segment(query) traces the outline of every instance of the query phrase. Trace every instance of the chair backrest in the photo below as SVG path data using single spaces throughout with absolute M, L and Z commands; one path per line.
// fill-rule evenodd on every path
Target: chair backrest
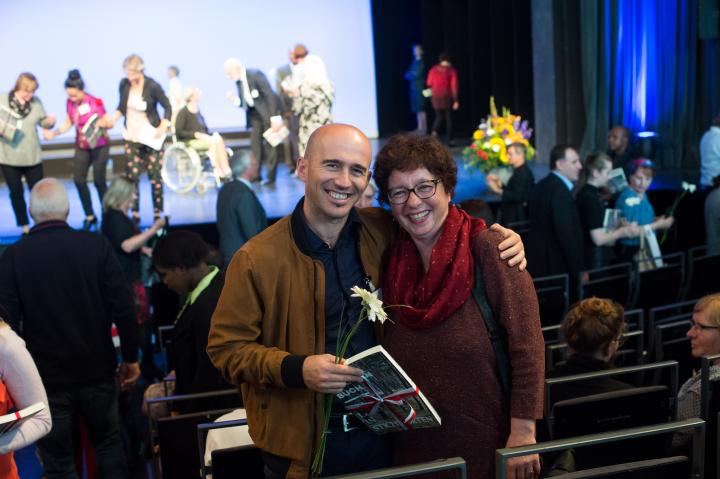
M 662 267 L 636 272 L 636 286 L 634 296 L 631 304 L 633 308 L 642 308 L 647 309 L 677 301 L 681 297 L 685 274 L 685 257 L 683 253 L 676 253 L 660 257 L 664 263 Z
M 655 380 L 650 385 L 662 384 L 669 388 L 672 398 L 676 397 L 679 386 L 678 371 L 678 365 L 676 361 L 665 361 L 661 362 L 616 368 L 600 371 L 545 379 L 544 415 L 549 419 L 552 415 L 552 408 L 558 401 L 558 390 L 565 388 L 569 385 L 581 384 L 606 379 L 616 379 L 634 385 L 647 385 L 646 378 L 651 377 Z M 665 381 L 659 380 L 661 373 L 665 373 Z M 579 397 L 584 396 L 579 394 L 571 397 Z M 570 395 L 562 398 L 569 399 Z M 673 418 L 674 416 L 674 402 L 673 404 Z
M 686 335 L 691 325 L 690 318 L 681 320 L 658 325 L 655 329 L 654 340 L 651 356 L 655 361 L 663 361 L 670 360 L 678 362 L 679 374 L 680 381 L 684 381 L 692 376 L 692 372 L 700 367 L 700 360 L 693 357 L 691 353 L 690 340 Z
M 621 263 L 619 264 L 586 271 L 580 274 L 578 280 L 578 290 L 579 298 L 583 299 L 591 297 L 609 298 L 626 307 L 631 299 L 632 263 Z M 586 281 L 583 281 L 583 277 L 586 277 Z
M 543 326 L 541 329 L 545 344 L 547 345 L 551 344 L 555 344 L 561 342 L 561 336 L 560 338 L 561 328 L 561 324 L 554 324 L 556 325 Z
M 707 255 L 707 246 L 700 246 L 692 248 L 688 251 L 689 260 L 688 277 L 684 298 L 689 300 L 698 299 L 708 294 L 720 292 L 720 277 L 717 273 L 720 269 L 720 255 Z
M 655 436 L 662 436 L 686 430 L 692 434 L 693 448 L 694 452 L 691 467 L 691 474 L 671 476 L 650 476 L 671 479 L 687 477 L 703 477 L 703 463 L 698 459 L 704 455 L 705 422 L 697 418 L 680 421 L 637 428 L 624 429 L 619 431 L 600 433 L 565 439 L 543 442 L 533 445 L 499 449 L 496 452 L 496 479 L 507 479 L 507 464 L 510 459 L 529 455 L 565 451 L 571 448 L 576 451 L 589 449 L 608 444 L 615 444 L 619 446 L 638 439 L 649 439 Z M 569 478 L 577 476 L 557 476 Z M 613 459 L 615 463 L 620 462 Z
M 618 464 L 582 470 L 565 474 L 557 474 L 551 475 L 555 479 L 669 479 L 686 478 L 690 477 L 691 471 L 691 462 L 687 456 L 672 456 L 655 459 Z
M 569 276 L 565 274 L 541 277 L 533 279 L 538 300 L 542 326 L 554 325 L 560 323 L 567 311 L 569 303 Z
M 690 318 L 692 314 L 696 301 L 693 300 L 667 304 L 663 306 L 654 307 L 648 310 L 646 331 L 646 344 L 651 346 L 655 343 L 653 337 L 657 325 L 661 324 L 670 323 Z
M 451 476 L 460 479 L 467 479 L 467 467 L 464 459 L 460 457 L 452 457 L 454 458 L 440 459 L 424 463 L 415 464 L 404 466 L 399 466 L 376 470 L 367 471 L 359 473 L 335 476 L 332 476 L 336 479 L 397 479 L 407 477 L 422 477 L 430 475 L 434 477 L 438 476 L 440 472 L 455 473 Z M 447 474 L 441 476 L 447 478 Z
M 645 317 L 645 313 L 643 309 L 632 309 L 630 310 L 626 310 L 624 314 L 624 318 L 627 325 L 628 331 L 639 330 L 646 331 Z
M 241 476 L 244 479 L 264 479 L 264 464 L 260 454 L 260 449 L 254 446 L 239 446 L 237 447 L 216 450 L 212 452 L 212 475 L 213 479 L 236 479 Z
M 162 477 L 177 479 L 197 479 L 199 475 L 199 469 L 197 459 L 197 425 L 204 423 L 211 422 L 229 410 L 219 410 L 176 416 L 160 419 L 157 423 L 160 452 L 160 466 L 162 473 Z
M 715 451 L 715 454 L 707 453 L 705 467 L 706 477 L 713 478 L 720 474 L 718 447 L 718 434 L 720 434 L 720 429 L 718 419 L 718 414 L 720 411 L 720 381 L 710 381 L 710 368 L 715 361 L 720 360 L 720 354 L 708 356 L 701 358 L 701 418 L 706 421 L 708 434 L 706 436 L 706 451 Z
M 560 439 L 596 433 L 620 430 L 625 428 L 645 426 L 669 422 L 671 418 L 671 398 L 668 386 L 649 386 L 588 396 L 559 402 L 553 405 L 552 414 L 548 421 L 552 439 Z M 579 468 L 598 467 L 614 462 L 627 462 L 655 458 L 664 451 L 669 444 L 668 438 L 659 437 L 652 440 L 645 439 L 633 441 L 632 445 L 627 444 L 599 446 L 591 450 L 575 451 L 575 461 Z

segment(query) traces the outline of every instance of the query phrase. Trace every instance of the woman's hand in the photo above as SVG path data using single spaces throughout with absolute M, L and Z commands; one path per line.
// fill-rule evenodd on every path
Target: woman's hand
M 503 236 L 504 240 L 498 245 L 498 249 L 502 252 L 500 254 L 501 259 L 508 260 L 508 266 L 513 267 L 518 266 L 520 271 L 524 271 L 527 266 L 527 261 L 525 257 L 524 245 L 519 234 L 512 230 L 495 223 L 490 228 L 490 229 L 499 233 Z
M 55 130 L 42 129 L 42 135 L 44 140 L 48 141 L 53 139 L 60 133 Z
M 538 453 L 532 455 L 520 456 L 509 459 L 507 465 L 508 479 L 534 479 L 539 477 L 541 470 L 540 462 Z M 515 447 L 535 444 L 535 421 L 525 419 L 511 418 L 511 431 L 505 447 Z
M 670 216 L 665 216 L 663 215 L 655 220 L 653 224 L 653 230 L 662 230 L 670 228 L 674 223 L 674 217 Z
M 497 175 L 493 174 L 488 174 L 486 177 L 486 184 L 490 190 L 497 194 L 502 194 L 503 190 L 502 183 Z
M 54 127 L 56 122 L 56 117 L 53 115 L 47 115 L 43 120 L 40 125 L 44 128 L 50 129 Z

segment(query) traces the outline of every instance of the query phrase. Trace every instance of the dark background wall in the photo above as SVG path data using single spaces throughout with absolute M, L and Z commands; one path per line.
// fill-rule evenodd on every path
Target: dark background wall
M 435 64 L 439 53 L 446 51 L 451 55 L 459 76 L 460 108 L 454 115 L 456 136 L 469 136 L 477 125 L 489 112 L 489 98 L 494 94 L 498 107 L 505 106 L 533 123 L 533 93 L 530 0 L 507 0 L 503 2 L 484 0 L 372 0 L 372 7 L 378 107 L 378 126 L 381 137 L 415 128 L 415 119 L 409 110 L 408 85 L 404 75 L 412 60 L 412 45 L 419 42 L 425 50 L 426 69 Z M 432 111 L 429 109 L 429 125 L 432 120 Z

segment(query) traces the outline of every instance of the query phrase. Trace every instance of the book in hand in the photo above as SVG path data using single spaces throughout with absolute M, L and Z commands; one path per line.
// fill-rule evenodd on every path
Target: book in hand
M 37 402 L 18 411 L 0 416 L 0 434 L 4 434 L 17 426 L 28 418 L 36 414 L 40 411 L 46 408 L 45 404 L 42 402 Z
M 93 149 L 96 147 L 99 140 L 104 134 L 104 129 L 98 127 L 98 123 L 101 118 L 97 113 L 94 113 L 87 121 L 83 127 L 81 132 L 87 141 L 91 149 Z
M 623 168 L 615 168 L 610 171 L 608 181 L 608 188 L 611 193 L 617 193 L 622 191 L 628 187 L 627 179 Z
M 22 122 L 21 117 L 11 110 L 1 105 L 0 106 L 0 137 L 4 138 L 8 141 L 12 142 L 15 136 L 16 131 L 21 128 Z
M 289 131 L 287 127 L 283 126 L 277 131 L 272 128 L 268 128 L 263 134 L 263 136 L 270 146 L 274 148 L 282 142 L 289 136 Z
M 345 364 L 361 369 L 363 373 L 363 381 L 359 383 L 349 383 L 342 392 L 335 396 L 344 403 L 345 408 L 374 432 L 379 434 L 423 428 L 436 427 L 441 425 L 441 419 L 433 407 L 416 385 L 384 348 L 378 345 L 362 352 L 346 360 Z
M 621 226 L 622 211 L 616 209 L 606 208 L 604 214 L 603 228 L 608 232 L 613 231 Z

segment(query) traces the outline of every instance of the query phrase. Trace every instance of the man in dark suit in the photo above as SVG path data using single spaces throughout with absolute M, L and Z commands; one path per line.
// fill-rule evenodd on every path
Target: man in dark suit
M 550 164 L 551 172 L 533 188 L 530 195 L 529 208 L 530 232 L 527 246 L 529 271 L 535 277 L 567 273 L 570 277 L 571 286 L 575 284 L 577 275 L 583 268 L 583 238 L 579 217 L 572 194 L 573 184 L 577 179 L 582 166 L 580 162 L 578 152 L 572 147 L 565 145 L 558 145 L 553 148 L 550 154 Z
M 140 372 L 137 360 L 138 341 L 133 298 L 122 269 L 111 245 L 104 235 L 74 230 L 66 224 L 69 208 L 67 193 L 63 185 L 55 179 L 47 178 L 33 186 L 30 198 L 30 214 L 36 223 L 27 236 L 7 248 L 0 258 L 0 300 L 10 316 L 7 320 L 16 331 L 20 331 L 37 366 L 47 392 L 53 425 L 51 432 L 37 443 L 47 478 L 76 477 L 73 444 L 74 416 L 82 417 L 96 452 L 99 476 L 106 478 L 128 478 L 127 463 L 120 433 L 116 378 L 121 388 L 128 388 L 135 384 Z M 112 323 L 117 326 L 121 341 L 122 362 L 116 375 L 117 357 L 111 334 Z
M 250 138 L 252 151 L 260 165 L 265 165 L 266 171 L 266 178 L 262 181 L 262 185 L 271 185 L 275 183 L 278 157 L 278 146 L 272 147 L 263 137 L 263 133 L 269 128 L 279 130 L 283 125 L 279 99 L 262 71 L 245 68 L 240 61 L 235 58 L 231 58 L 225 61 L 224 67 L 228 78 L 235 82 L 237 87 L 237 95 L 231 92 L 227 95 L 235 105 L 246 110 L 247 114 L 247 126 L 251 131 Z M 261 179 L 259 176 L 253 180 Z
M 241 152 L 233 158 L 232 164 L 234 180 L 223 185 L 219 192 L 216 205 L 217 217 L 217 226 L 219 234 L 220 250 L 224 259 L 224 264 L 226 268 L 236 251 L 240 249 L 247 241 L 267 227 L 267 219 L 265 210 L 252 189 L 251 179 L 257 175 L 258 169 L 257 161 L 252 158 L 249 154 Z
M 527 220 L 527 205 L 530 192 L 534 184 L 534 176 L 526 162 L 526 146 L 521 143 L 513 143 L 507 149 L 508 161 L 513 170 L 513 174 L 505 187 L 497 175 L 487 174 L 486 181 L 489 188 L 495 193 L 501 196 L 500 215 L 498 221 L 505 226 Z

